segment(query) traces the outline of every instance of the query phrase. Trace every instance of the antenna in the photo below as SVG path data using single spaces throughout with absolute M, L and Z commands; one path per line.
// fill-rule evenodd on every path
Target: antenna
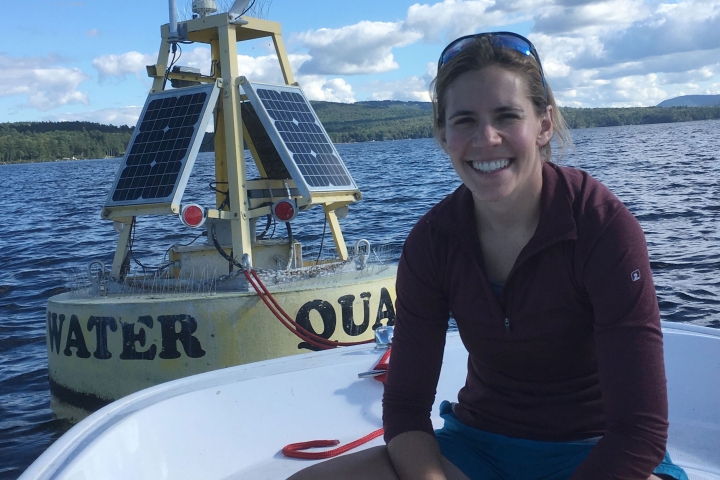
M 169 0 L 169 31 L 170 29 L 168 40 L 169 43 L 174 43 L 179 42 L 180 38 L 178 34 L 177 21 L 177 9 L 176 0 Z
M 251 0 L 235 0 L 234 4 L 233 4 L 228 13 L 229 13 L 231 20 L 234 20 L 240 17 L 244 13 L 248 6 Z

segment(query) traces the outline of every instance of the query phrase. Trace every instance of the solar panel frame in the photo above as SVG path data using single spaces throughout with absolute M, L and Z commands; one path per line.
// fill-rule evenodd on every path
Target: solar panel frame
M 304 197 L 309 198 L 315 193 L 336 192 L 355 192 L 359 190 L 341 157 L 301 88 L 294 85 L 279 85 L 246 81 L 239 86 L 248 99 L 301 193 Z M 281 97 L 285 92 L 285 99 L 262 98 L 263 90 L 269 90 Z M 330 185 L 317 185 L 324 180 Z M 298 165 L 295 156 L 303 163 Z
M 108 209 L 152 206 L 157 205 L 179 205 L 189 178 L 219 95 L 220 88 L 216 82 L 209 84 L 149 93 L 105 204 Z

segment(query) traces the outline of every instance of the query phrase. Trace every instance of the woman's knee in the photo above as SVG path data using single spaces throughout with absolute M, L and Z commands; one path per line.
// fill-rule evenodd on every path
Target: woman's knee
M 339 456 L 313 465 L 302 470 L 291 476 L 288 480 L 311 480 L 334 479 L 340 478 L 350 480 L 374 479 L 381 480 L 398 480 L 387 451 L 387 446 L 382 446 L 374 447 L 350 454 Z

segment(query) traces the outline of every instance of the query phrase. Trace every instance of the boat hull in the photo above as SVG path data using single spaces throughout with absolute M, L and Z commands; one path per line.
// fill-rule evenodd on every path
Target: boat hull
M 314 347 L 291 333 L 272 313 L 254 291 L 237 293 L 136 295 L 118 295 L 90 298 L 79 298 L 71 292 L 51 297 L 47 309 L 47 346 L 52 409 L 60 417 L 77 420 L 113 401 L 134 392 L 168 381 L 217 369 L 312 351 Z M 354 342 L 372 339 L 375 327 L 394 323 L 395 266 L 374 275 L 340 275 L 336 278 L 276 289 L 273 295 L 282 308 L 297 322 L 322 337 L 342 342 Z
M 371 379 L 359 379 L 357 374 L 372 369 L 383 354 L 369 345 L 283 358 L 241 366 L 182 379 L 139 392 L 103 408 L 69 431 L 54 444 L 21 476 L 20 480 L 96 478 L 109 479 L 276 479 L 285 478 L 313 462 L 282 457 L 280 450 L 287 444 L 318 439 L 338 439 L 344 444 L 366 435 L 382 425 L 382 384 Z M 692 480 L 720 480 L 720 384 L 717 380 L 720 369 L 720 331 L 701 327 L 665 324 L 664 329 L 670 415 L 668 450 L 674 462 L 685 468 Z M 449 333 L 432 419 L 435 426 L 441 426 L 437 405 L 444 399 L 454 401 L 465 380 L 467 354 L 457 333 Z M 381 437 L 359 448 L 383 444 Z

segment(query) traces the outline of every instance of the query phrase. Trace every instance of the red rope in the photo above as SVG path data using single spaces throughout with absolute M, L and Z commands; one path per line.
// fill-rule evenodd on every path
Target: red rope
M 310 448 L 322 447 L 338 445 L 340 442 L 337 440 L 319 440 L 289 444 L 282 449 L 282 453 L 288 457 L 313 460 L 318 459 L 326 459 L 334 457 L 346 452 L 378 437 L 384 433 L 384 429 L 381 428 L 357 440 L 337 448 L 321 452 L 308 452 L 300 451 Z
M 337 448 L 320 452 L 307 452 L 301 451 L 311 448 L 315 448 L 333 446 L 339 445 L 340 440 L 317 440 L 295 443 L 285 446 L 282 450 L 283 455 L 294 458 L 314 460 L 331 458 L 342 454 L 384 434 L 384 429 L 380 428 L 359 439 Z M 388 348 L 374 368 L 372 370 L 387 370 L 392 349 Z M 385 384 L 386 373 L 373 378 Z
M 296 322 L 285 312 L 272 295 L 254 270 L 248 271 L 243 272 L 248 281 L 253 287 L 266 305 L 281 323 L 298 337 L 319 349 L 326 349 L 372 343 L 373 339 L 357 342 L 344 342 L 332 341 L 318 335 L 304 328 Z

